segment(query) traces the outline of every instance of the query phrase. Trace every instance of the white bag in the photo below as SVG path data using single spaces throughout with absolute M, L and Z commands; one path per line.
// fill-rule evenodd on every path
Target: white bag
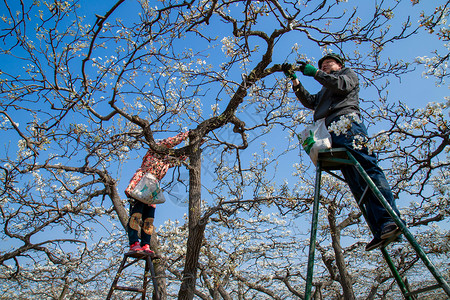
M 149 204 L 160 204 L 165 202 L 165 198 L 159 184 L 159 182 L 154 175 L 150 173 L 143 174 L 143 176 L 133 189 L 128 194 L 133 198 L 144 203 Z
M 310 157 L 314 164 L 317 165 L 318 151 L 322 149 L 329 149 L 332 147 L 332 143 L 331 136 L 326 127 L 324 118 L 318 120 L 313 124 L 305 128 L 298 136 L 299 141 L 303 148 Z

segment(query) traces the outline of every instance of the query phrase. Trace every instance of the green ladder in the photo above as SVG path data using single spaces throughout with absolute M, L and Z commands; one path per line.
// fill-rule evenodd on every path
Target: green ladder
M 322 170 L 330 174 L 343 181 L 344 179 L 330 171 L 338 170 L 344 165 L 353 165 L 365 181 L 367 185 L 361 199 L 358 200 L 358 205 L 365 217 L 365 212 L 363 207 L 363 203 L 369 190 L 379 199 L 414 250 L 436 280 L 437 284 L 412 291 L 406 285 L 384 246 L 380 248 L 383 255 L 405 299 L 409 300 L 413 300 L 415 295 L 425 292 L 440 288 L 450 297 L 450 287 L 444 278 L 429 259 L 426 254 L 406 226 L 393 210 L 371 179 L 356 159 L 344 148 L 333 148 L 319 151 L 318 159 L 316 167 L 316 173 L 314 199 L 311 228 L 310 244 L 307 271 L 307 275 L 305 293 L 305 300 L 310 300 L 311 298 L 316 240 L 318 221 L 319 202 Z

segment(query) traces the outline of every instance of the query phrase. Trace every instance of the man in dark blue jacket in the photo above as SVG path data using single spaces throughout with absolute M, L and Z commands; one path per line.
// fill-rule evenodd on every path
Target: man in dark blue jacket
M 310 94 L 299 81 L 291 65 L 286 63 L 281 66 L 285 75 L 292 79 L 293 89 L 297 97 L 304 106 L 314 110 L 314 121 L 324 118 L 326 125 L 337 130 L 331 130 L 332 146 L 346 148 L 359 162 L 396 213 L 400 217 L 392 192 L 384 174 L 380 167 L 374 154 L 370 153 L 364 144 L 368 139 L 367 129 L 361 120 L 359 105 L 359 81 L 357 75 L 352 69 L 345 67 L 343 58 L 335 54 L 327 54 L 318 61 L 319 70 L 309 64 L 301 62 L 299 69 L 306 76 L 312 77 L 322 85 L 322 89 L 316 94 Z M 366 245 L 366 251 L 371 251 L 394 240 L 401 232 L 389 214 L 376 197 L 371 192 L 366 202 L 367 221 L 374 235 L 374 239 Z M 341 170 L 355 198 L 360 199 L 366 185 L 361 177 L 353 166 L 343 166 Z

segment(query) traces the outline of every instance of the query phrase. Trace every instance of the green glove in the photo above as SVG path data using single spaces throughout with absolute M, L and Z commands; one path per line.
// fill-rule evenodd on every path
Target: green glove
M 283 63 L 282 66 L 282 70 L 286 77 L 288 77 L 292 80 L 296 79 L 297 77 L 293 69 L 291 64 L 287 63 Z
M 317 69 L 313 66 L 304 62 L 299 62 L 300 66 L 300 70 L 305 76 L 309 76 L 313 77 L 317 73 Z

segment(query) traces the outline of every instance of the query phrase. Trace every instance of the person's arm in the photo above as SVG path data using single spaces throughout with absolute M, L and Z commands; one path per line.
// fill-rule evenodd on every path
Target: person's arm
M 292 80 L 293 88 L 295 94 L 302 104 L 304 106 L 307 108 L 312 109 L 314 110 L 315 108 L 316 97 L 308 92 L 299 81 L 291 64 L 285 63 L 282 66 L 282 70 L 286 77 L 290 78 Z M 302 63 L 301 68 L 302 72 L 304 72 L 304 66 Z
M 296 96 L 302 104 L 305 107 L 314 110 L 315 108 L 316 97 L 315 95 L 311 95 L 303 86 L 297 78 L 293 80 L 292 79 L 293 90 Z
M 168 148 L 172 148 L 176 146 L 188 138 L 189 131 L 185 132 L 183 132 L 176 135 L 177 136 L 167 138 L 162 140 L 158 142 L 158 145 L 164 146 Z

